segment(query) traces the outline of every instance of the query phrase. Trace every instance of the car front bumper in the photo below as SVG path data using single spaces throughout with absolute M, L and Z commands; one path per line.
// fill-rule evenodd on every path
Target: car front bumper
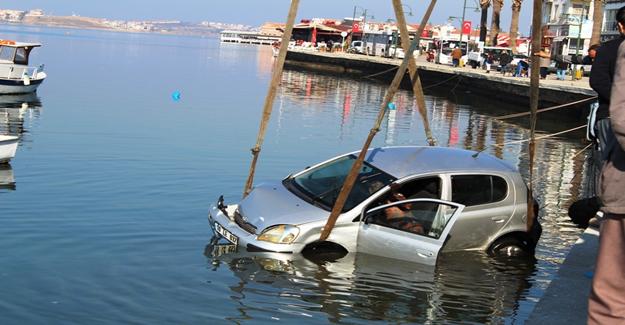
M 290 244 L 276 244 L 257 240 L 257 234 L 252 234 L 242 228 L 236 223 L 234 219 L 219 209 L 217 205 L 212 205 L 209 210 L 208 217 L 209 224 L 215 236 L 223 238 L 231 243 L 236 243 L 239 247 L 243 247 L 252 252 L 265 252 L 288 253 L 300 253 L 304 246 L 303 244 L 294 243 Z M 236 240 L 230 237 L 230 235 L 234 236 Z

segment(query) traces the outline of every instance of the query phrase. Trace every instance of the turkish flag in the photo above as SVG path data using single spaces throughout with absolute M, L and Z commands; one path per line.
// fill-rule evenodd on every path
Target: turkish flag
M 470 35 L 472 25 L 471 21 L 463 21 L 462 28 L 462 34 L 468 34 Z
M 360 31 L 360 24 L 356 22 L 354 22 L 352 28 L 352 33 L 359 33 Z

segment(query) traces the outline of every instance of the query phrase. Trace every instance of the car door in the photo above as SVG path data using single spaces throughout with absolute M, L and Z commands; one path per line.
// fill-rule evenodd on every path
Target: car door
M 434 199 L 409 199 L 385 204 L 362 212 L 357 241 L 357 252 L 417 262 L 429 265 L 435 265 L 438 254 L 449 234 L 450 230 L 464 207 L 460 204 Z

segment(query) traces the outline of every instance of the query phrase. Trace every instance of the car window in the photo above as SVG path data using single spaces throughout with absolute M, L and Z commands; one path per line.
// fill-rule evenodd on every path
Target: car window
M 378 206 L 385 205 L 398 200 L 398 194 L 402 199 L 416 199 L 420 198 L 441 199 L 441 186 L 442 182 L 441 178 L 437 176 L 425 177 L 412 180 L 399 184 L 392 184 L 390 190 L 379 197 L 368 205 L 366 209 L 372 209 Z M 359 221 L 359 216 L 353 221 Z
M 306 171 L 295 177 L 285 179 L 283 183 L 293 193 L 314 204 L 318 204 L 324 209 L 329 210 L 332 208 L 336 200 L 346 178 L 356 159 L 355 155 L 348 155 L 334 160 Z M 344 206 L 343 211 L 348 211 L 369 197 L 380 189 L 393 182 L 395 178 L 370 164 L 363 162 L 353 188 L 348 197 Z
M 392 203 L 373 210 L 366 214 L 366 223 L 375 224 L 409 233 L 439 239 L 446 225 L 457 208 L 452 206 L 436 202 L 425 201 L 411 202 L 411 200 L 405 200 Z
M 497 202 L 507 198 L 508 190 L 507 182 L 502 177 L 491 175 L 454 175 L 452 178 L 452 201 L 467 206 L 472 206 Z

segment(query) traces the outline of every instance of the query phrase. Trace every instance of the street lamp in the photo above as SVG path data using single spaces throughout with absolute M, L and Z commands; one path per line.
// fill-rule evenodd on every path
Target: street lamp
M 365 34 L 365 26 L 367 17 L 374 19 L 374 15 L 368 16 L 367 13 L 368 9 L 358 6 L 354 6 L 353 16 L 352 23 L 352 36 L 353 34 L 353 27 L 355 20 L 357 9 L 360 9 L 363 18 L 362 21 L 362 32 L 363 48 L 365 52 L 365 54 L 369 54 L 368 53 L 366 45 L 367 45 Z

